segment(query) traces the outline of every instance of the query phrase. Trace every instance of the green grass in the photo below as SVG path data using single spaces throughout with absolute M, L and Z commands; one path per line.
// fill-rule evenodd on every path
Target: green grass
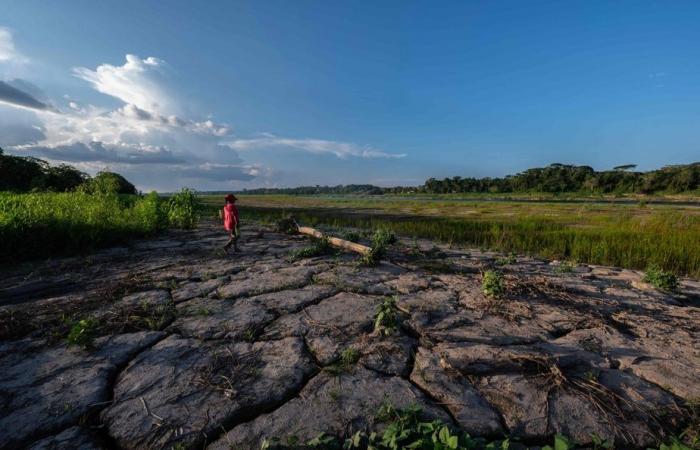
M 647 205 L 641 208 L 637 205 L 515 202 L 484 202 L 402 199 L 398 197 L 381 198 L 272 196 L 241 196 L 239 205 L 242 221 L 257 220 L 273 222 L 291 213 L 300 224 L 322 228 L 387 229 L 405 237 L 426 238 L 471 247 L 526 254 L 555 259 L 640 269 L 653 265 L 675 274 L 700 278 L 700 208 L 680 205 Z M 215 204 L 219 200 L 204 197 L 205 204 Z
M 40 193 L 14 194 L 0 191 L 0 261 L 6 263 L 88 251 L 97 247 L 122 243 L 130 238 L 148 236 L 171 226 L 186 228 L 192 227 L 196 221 L 197 199 L 188 191 L 184 190 L 166 200 L 153 193 L 143 196 L 107 194 L 90 194 L 82 192 L 60 193 Z

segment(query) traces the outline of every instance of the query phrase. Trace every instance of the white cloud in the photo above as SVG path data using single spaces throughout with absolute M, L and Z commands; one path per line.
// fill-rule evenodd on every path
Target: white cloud
M 16 50 L 12 34 L 8 28 L 0 27 L 0 63 L 9 63 L 22 64 L 27 62 L 27 58 L 22 55 Z
M 370 158 L 404 158 L 406 155 L 402 153 L 390 153 L 364 146 L 360 146 L 356 144 L 352 143 L 315 139 L 299 139 L 281 138 L 265 133 L 262 137 L 251 139 L 239 139 L 227 143 L 233 149 L 242 151 L 258 149 L 264 149 L 285 147 L 305 151 L 314 154 L 332 154 L 342 159 L 349 157 Z
M 268 165 L 242 160 L 238 152 L 257 149 L 293 149 L 315 154 L 331 154 L 342 160 L 349 158 L 401 158 L 405 156 L 351 143 L 317 139 L 285 139 L 268 133 L 255 134 L 251 139 L 234 139 L 229 125 L 217 123 L 209 117 L 200 120 L 183 117 L 183 107 L 174 93 L 165 61 L 151 57 L 143 59 L 128 54 L 124 65 L 101 64 L 94 69 L 76 68 L 72 73 L 98 91 L 124 102 L 118 108 L 106 108 L 83 103 L 73 97 L 63 96 L 60 101 L 61 111 L 34 86 L 22 80 L 16 80 L 0 85 L 0 114 L 16 118 L 5 130 L 0 122 L 0 146 L 12 153 L 37 156 L 53 162 L 67 162 L 90 173 L 109 167 L 123 174 L 140 188 L 147 189 L 155 188 L 172 190 L 191 183 L 202 189 L 224 189 L 284 182 L 290 185 L 308 181 L 291 172 L 286 172 L 295 180 L 282 181 L 286 167 L 277 168 L 274 158 Z
M 153 57 L 142 59 L 135 55 L 127 54 L 125 63 L 121 66 L 115 66 L 108 64 L 103 64 L 97 67 L 94 71 L 83 67 L 74 68 L 74 75 L 88 82 L 99 92 L 119 99 L 128 104 L 132 104 L 145 111 L 165 113 L 173 113 L 175 106 L 170 95 L 165 90 L 163 80 L 163 69 L 165 65 L 164 61 Z

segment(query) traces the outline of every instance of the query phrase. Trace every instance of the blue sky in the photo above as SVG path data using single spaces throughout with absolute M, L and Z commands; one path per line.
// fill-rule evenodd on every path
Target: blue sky
M 106 168 L 124 173 L 143 189 L 173 189 L 183 185 L 206 189 L 371 182 L 379 185 L 419 184 L 429 177 L 459 176 L 498 176 L 555 162 L 593 165 L 597 170 L 634 162 L 642 169 L 700 160 L 700 2 L 589 1 L 545 2 L 362 2 L 292 1 L 210 2 L 82 1 L 0 1 L 0 146 L 10 153 L 35 155 L 54 161 L 67 161 L 91 173 Z M 17 91 L 40 103 L 28 105 Z

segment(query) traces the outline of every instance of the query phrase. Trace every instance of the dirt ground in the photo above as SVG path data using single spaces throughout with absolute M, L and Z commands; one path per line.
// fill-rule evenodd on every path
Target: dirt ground
M 663 293 L 642 282 L 641 272 L 589 265 L 568 266 L 536 259 L 438 247 L 429 242 L 399 242 L 378 267 L 359 267 L 356 255 L 344 253 L 292 261 L 289 252 L 309 244 L 307 238 L 280 234 L 258 226 L 244 226 L 241 253 L 226 255 L 220 250 L 227 237 L 212 223 L 202 223 L 196 230 L 171 232 L 156 238 L 80 256 L 3 269 L 0 290 L 0 448 L 67 449 L 259 448 L 264 437 L 291 438 L 304 442 L 322 433 L 348 437 L 357 430 L 381 430 L 375 414 L 383 403 L 399 407 L 418 404 L 426 418 L 437 418 L 474 436 L 512 436 L 536 447 L 558 432 L 586 446 L 596 436 L 614 441 L 619 448 L 644 448 L 681 431 L 691 419 L 687 404 L 700 398 L 700 281 L 684 279 L 675 293 Z M 481 286 L 483 272 L 492 268 L 503 273 L 504 293 L 496 298 L 484 296 Z M 375 325 L 378 310 L 388 311 L 391 320 Z

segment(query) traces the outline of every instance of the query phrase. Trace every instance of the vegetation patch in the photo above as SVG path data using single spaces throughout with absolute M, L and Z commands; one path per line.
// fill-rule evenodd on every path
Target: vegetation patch
M 678 285 L 678 280 L 676 276 L 669 272 L 662 270 L 655 266 L 652 266 L 647 269 L 643 278 L 643 281 L 648 283 L 663 291 L 672 291 L 676 289 Z
M 372 243 L 370 252 L 362 257 L 360 260 L 360 264 L 366 266 L 376 266 L 386 254 L 387 248 L 388 246 L 396 243 L 397 241 L 396 235 L 392 232 L 386 229 L 381 228 L 381 229 L 376 230 L 372 237 Z
M 73 324 L 66 338 L 68 344 L 82 347 L 86 349 L 92 348 L 98 322 L 92 319 L 82 319 Z
M 483 273 L 482 280 L 482 291 L 487 297 L 496 298 L 501 297 L 505 292 L 505 286 L 503 274 L 497 271 L 489 270 Z
M 294 250 L 289 254 L 289 259 L 292 261 L 331 254 L 335 252 L 335 250 L 326 238 L 318 239 L 313 237 L 311 245 L 300 249 Z
M 456 245 L 539 256 L 547 259 L 570 260 L 581 263 L 643 269 L 653 264 L 678 275 L 700 276 L 700 212 L 694 207 L 658 205 L 641 210 L 635 205 L 589 205 L 585 203 L 547 203 L 502 201 L 496 202 L 480 201 L 476 202 L 445 196 L 426 198 L 421 197 L 335 198 L 271 196 L 242 198 L 241 213 L 250 220 L 274 221 L 287 215 L 286 209 L 291 202 L 299 206 L 293 210 L 296 218 L 312 227 L 347 228 L 369 230 L 386 229 L 403 236 L 451 242 Z M 206 201 L 213 208 L 219 199 L 206 197 Z
M 396 305 L 396 297 L 389 297 L 384 299 L 382 303 L 377 306 L 374 323 L 374 332 L 379 335 L 389 336 L 397 332 L 398 328 L 400 315 Z
M 375 421 L 384 424 L 383 432 L 374 432 L 358 431 L 349 438 L 337 437 L 322 433 L 304 443 L 297 436 L 288 436 L 284 440 L 273 437 L 264 439 L 260 450 L 304 449 L 315 448 L 342 450 L 364 449 L 371 450 L 398 450 L 407 449 L 430 450 L 507 450 L 515 447 L 517 440 L 508 438 L 493 440 L 470 436 L 469 434 L 455 430 L 439 420 L 425 421 L 420 406 L 412 405 L 402 409 L 398 409 L 385 403 L 375 416 Z M 553 437 L 550 445 L 531 447 L 543 450 L 572 450 L 580 448 L 587 448 L 595 450 L 614 449 L 613 444 L 596 436 L 592 436 L 593 446 L 579 446 L 563 435 L 558 434 Z M 669 443 L 661 443 L 657 450 L 693 450 L 677 438 L 672 438 Z M 518 445 L 517 448 L 529 448 Z
M 325 371 L 334 375 L 338 375 L 351 369 L 357 362 L 361 356 L 358 350 L 352 347 L 348 347 L 342 351 L 340 356 L 337 362 L 324 368 Z

